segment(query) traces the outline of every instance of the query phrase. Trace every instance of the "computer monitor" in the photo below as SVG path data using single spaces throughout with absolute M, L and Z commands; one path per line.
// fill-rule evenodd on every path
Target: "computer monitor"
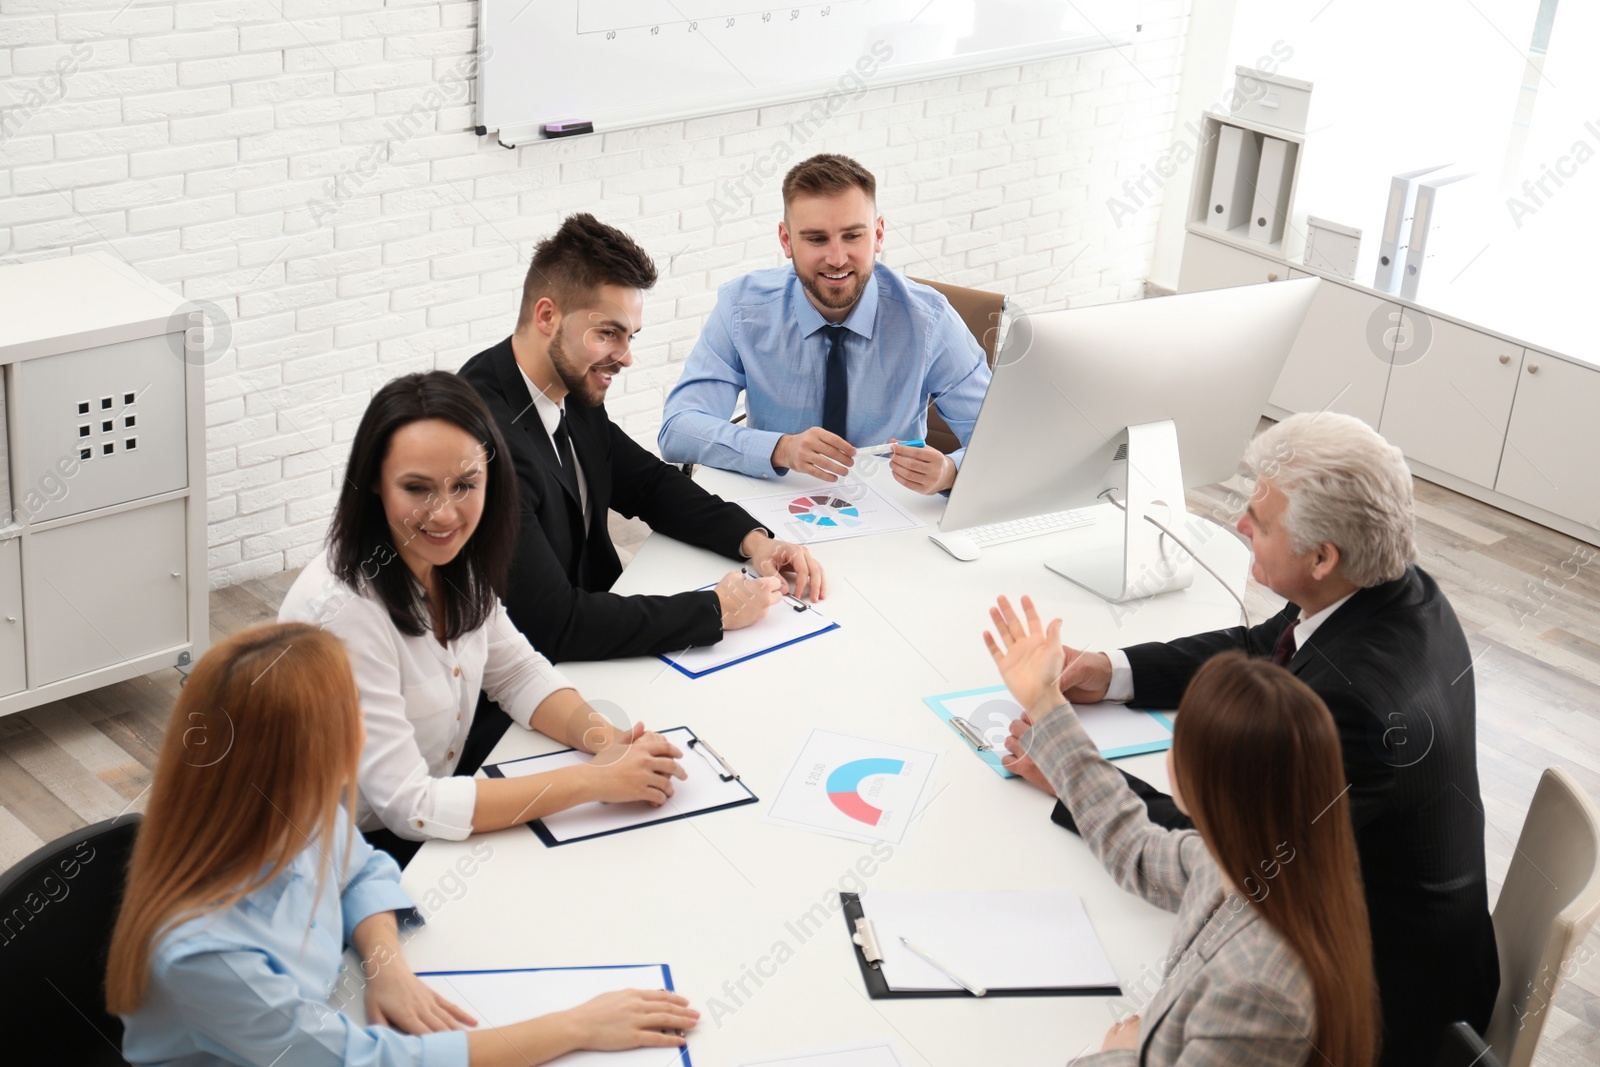
M 1105 503 L 1102 493 L 1127 504 L 1127 536 L 1117 559 L 1049 561 L 1054 569 L 1113 601 L 1189 585 L 1188 565 L 1143 515 L 1165 522 L 1152 508 L 1180 523 L 1186 511 L 1182 489 L 1222 481 L 1234 474 L 1312 301 L 1319 279 L 1307 278 L 1020 316 L 1011 323 L 940 527 L 947 531 Z

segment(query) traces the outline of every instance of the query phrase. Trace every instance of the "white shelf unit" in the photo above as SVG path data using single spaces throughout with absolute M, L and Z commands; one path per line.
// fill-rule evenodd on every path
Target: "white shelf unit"
M 1187 219 L 1189 229 L 1255 254 L 1287 259 L 1302 254 L 1305 245 L 1304 220 L 1296 217 L 1295 202 L 1304 158 L 1306 135 L 1228 114 L 1208 111 L 1203 114 Z M 1234 188 L 1219 190 L 1212 188 L 1223 127 L 1237 128 L 1256 143 L 1255 157 L 1259 159 L 1263 138 L 1274 138 L 1287 144 L 1285 194 L 1278 190 L 1264 190 L 1269 202 L 1275 202 L 1282 220 L 1276 221 L 1253 210 L 1246 221 L 1225 230 L 1211 226 L 1212 204 L 1216 194 L 1229 201 L 1241 190 L 1249 198 L 1257 192 L 1257 171 L 1236 175 Z M 1269 229 L 1274 239 L 1263 242 L 1252 237 L 1251 230 Z
M 5 424 L 0 439 L 9 491 L 0 497 L 12 520 L 0 530 L 0 716 L 157 670 L 190 664 L 208 645 L 204 455 L 204 364 L 186 349 L 182 299 L 103 252 L 0 267 L 0 369 L 3 373 Z

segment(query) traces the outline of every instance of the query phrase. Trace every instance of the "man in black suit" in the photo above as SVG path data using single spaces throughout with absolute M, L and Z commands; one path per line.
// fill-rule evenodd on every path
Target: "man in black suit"
M 507 443 L 517 473 L 521 520 L 518 547 L 505 603 L 512 622 L 552 661 L 602 659 L 646 655 L 715 643 L 729 630 L 752 624 L 789 590 L 819 600 L 824 594 L 823 570 L 804 547 L 778 541 L 742 508 L 713 496 L 635 442 L 608 417 L 603 402 L 614 375 L 633 362 L 629 344 L 641 327 L 643 294 L 658 278 L 650 257 L 622 232 L 579 213 L 537 246 L 525 281 L 518 324 L 512 336 L 470 359 L 458 372 L 483 396 Z M 613 508 L 681 541 L 739 560 L 767 577 L 752 579 L 733 569 L 713 589 L 660 596 L 624 596 L 608 592 L 622 570 L 608 531 L 607 512 Z
M 1324 699 L 1340 732 L 1351 813 L 1361 860 L 1384 1023 L 1383 1065 L 1431 1065 L 1445 1025 L 1462 1019 L 1482 1032 L 1495 1003 L 1500 975 L 1486 892 L 1483 812 L 1475 760 L 1475 695 L 1470 650 L 1453 610 L 1433 579 L 1414 564 L 1412 479 L 1400 451 L 1355 417 L 1327 414 L 1292 416 L 1253 440 L 1245 457 L 1257 484 L 1239 530 L 1252 542 L 1254 578 L 1290 602 L 1267 622 L 1101 654 L 1068 649 L 1062 691 L 1071 701 L 1128 700 L 1145 707 L 1174 708 L 1199 665 L 1224 649 L 1275 658 Z M 1192 826 L 1165 795 L 1129 775 L 1157 823 L 1177 828 Z M 1013 738 L 1007 765 L 1038 785 L 1037 771 Z M 1054 820 L 1073 830 L 1070 814 L 1058 803 Z M 1339 798 L 1312 798 L 1330 806 Z

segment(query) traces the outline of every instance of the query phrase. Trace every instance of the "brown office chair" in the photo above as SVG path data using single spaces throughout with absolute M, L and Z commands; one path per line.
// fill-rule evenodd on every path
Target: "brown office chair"
M 934 289 L 944 295 L 978 342 L 991 368 L 994 364 L 1001 324 L 1007 301 L 1004 295 L 923 279 L 911 278 Z M 925 441 L 945 453 L 952 453 L 961 447 L 959 440 L 936 410 L 934 403 L 929 401 Z

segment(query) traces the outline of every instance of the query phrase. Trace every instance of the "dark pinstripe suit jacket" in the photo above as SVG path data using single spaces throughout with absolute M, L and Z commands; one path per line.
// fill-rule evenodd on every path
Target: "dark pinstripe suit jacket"
M 1289 669 L 1325 701 L 1339 730 L 1372 928 L 1376 967 L 1385 1018 L 1384 1064 L 1430 1064 L 1443 1026 L 1464 1019 L 1482 1031 L 1493 1008 L 1500 980 L 1497 954 L 1487 902 L 1483 810 L 1476 767 L 1474 678 L 1469 648 L 1451 605 L 1430 576 L 1413 565 L 1399 579 L 1359 591 L 1322 623 L 1289 663 Z M 1267 657 L 1298 608 L 1289 604 L 1282 613 L 1248 630 L 1241 627 L 1125 649 L 1133 669 L 1134 703 L 1149 707 L 1176 707 L 1189 680 L 1206 658 L 1232 648 Z

